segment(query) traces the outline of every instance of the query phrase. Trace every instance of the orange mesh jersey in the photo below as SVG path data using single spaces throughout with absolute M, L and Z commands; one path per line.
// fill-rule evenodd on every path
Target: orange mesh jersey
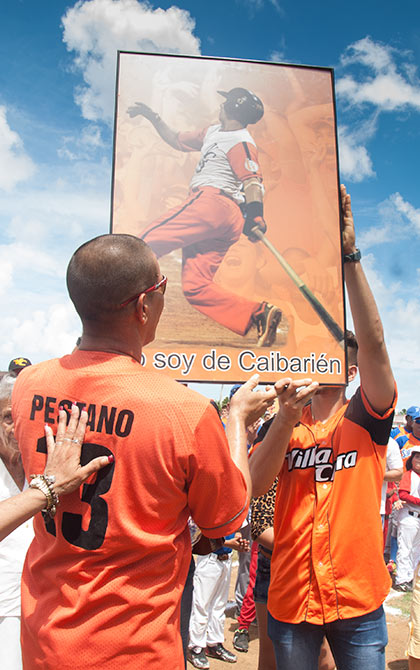
M 45 524 L 41 513 L 34 518 L 35 538 L 28 552 L 23 574 L 22 593 L 22 645 L 24 670 L 85 670 L 98 667 L 102 670 L 184 668 L 179 625 L 179 604 L 191 557 L 191 545 L 187 521 L 190 514 L 208 537 L 219 537 L 237 530 L 246 516 L 248 503 L 244 478 L 231 460 L 223 428 L 216 411 L 205 398 L 158 373 L 145 371 L 139 363 L 129 357 L 101 352 L 78 351 L 71 355 L 30 367 L 16 382 L 13 399 L 13 414 L 26 474 L 43 472 L 46 458 L 43 423 L 56 425 L 59 405 L 69 409 L 73 400 L 87 409 L 89 418 L 82 454 L 82 464 L 97 456 L 114 454 L 116 461 L 97 473 L 77 491 L 61 499 L 55 519 Z
M 283 466 L 279 474 L 274 521 L 275 538 L 268 603 L 269 612 L 277 620 L 290 623 L 306 622 L 317 625 L 367 614 L 380 606 L 389 591 L 390 579 L 382 556 L 383 542 L 380 514 L 380 498 L 385 467 L 386 451 L 393 415 L 393 407 L 381 417 L 373 411 L 360 388 L 350 401 L 325 422 L 313 421 L 310 405 L 304 409 L 301 420 L 293 431 Z M 260 442 L 264 435 L 264 426 L 258 436 Z

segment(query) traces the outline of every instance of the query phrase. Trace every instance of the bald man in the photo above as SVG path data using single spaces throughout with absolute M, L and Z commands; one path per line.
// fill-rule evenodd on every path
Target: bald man
M 191 547 L 187 521 L 190 514 L 210 539 L 236 531 L 247 514 L 250 484 L 246 450 L 245 426 L 253 410 L 263 411 L 274 392 L 242 393 L 227 430 L 232 442 L 230 450 L 216 410 L 206 399 L 159 373 L 147 371 L 141 366 L 142 348 L 153 340 L 164 304 L 166 278 L 162 276 L 155 256 L 143 241 L 128 235 L 104 235 L 84 244 L 74 253 L 67 271 L 67 289 L 84 326 L 80 346 L 70 355 L 27 368 L 16 382 L 13 407 L 18 440 L 26 473 L 44 472 L 45 459 L 44 424 L 56 425 L 60 405 L 69 412 L 73 403 L 88 411 L 87 431 L 81 454 L 82 465 L 98 455 L 115 456 L 112 462 L 59 506 L 55 517 L 37 515 L 34 522 L 35 539 L 28 552 L 22 583 L 22 638 L 24 670 L 72 670 L 136 668 L 184 668 L 179 625 L 179 604 L 191 557 Z

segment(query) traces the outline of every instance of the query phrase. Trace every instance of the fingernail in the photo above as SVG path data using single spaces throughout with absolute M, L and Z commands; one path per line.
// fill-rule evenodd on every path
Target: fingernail
M 108 461 L 109 463 L 113 463 L 115 459 L 113 454 L 110 454 L 108 457 Z
M 77 402 L 72 402 L 72 408 L 78 407 L 77 406 Z
M 50 426 L 48 424 L 44 424 L 44 429 L 48 429 Z
M 63 411 L 64 409 L 62 405 L 59 406 L 59 411 Z

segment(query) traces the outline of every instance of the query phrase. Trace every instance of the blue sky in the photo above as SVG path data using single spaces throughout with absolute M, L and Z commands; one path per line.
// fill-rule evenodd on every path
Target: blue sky
M 420 368 L 420 191 L 419 187 L 420 125 L 420 6 L 416 0 L 393 3 L 355 1 L 344 11 L 331 0 L 320 3 L 272 0 L 228 0 L 146 3 L 135 0 L 93 0 L 75 3 L 53 0 L 1 0 L 0 135 L 0 295 L 2 310 L 0 345 L 0 369 L 5 369 L 12 355 L 26 355 L 35 362 L 70 351 L 81 329 L 67 297 L 64 282 L 66 265 L 73 250 L 86 239 L 108 231 L 112 149 L 112 127 L 116 50 L 153 51 L 288 62 L 335 68 L 341 178 L 352 194 L 359 244 L 384 323 L 386 338 L 399 388 L 398 408 L 420 403 L 418 384 Z

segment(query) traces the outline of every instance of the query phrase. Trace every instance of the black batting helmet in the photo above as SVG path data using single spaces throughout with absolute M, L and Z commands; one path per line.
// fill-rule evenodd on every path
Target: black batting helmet
M 217 92 L 226 98 L 224 108 L 228 118 L 234 119 L 240 122 L 244 125 L 253 124 L 259 121 L 264 116 L 264 107 L 262 101 L 257 96 L 247 89 L 236 87 L 227 92 L 221 91 Z

